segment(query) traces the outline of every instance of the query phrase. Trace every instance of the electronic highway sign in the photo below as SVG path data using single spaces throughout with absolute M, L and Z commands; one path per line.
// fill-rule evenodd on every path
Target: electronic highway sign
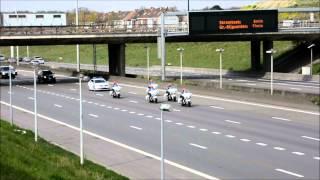
M 199 11 L 189 12 L 189 32 L 191 35 L 198 34 L 203 34 L 236 33 L 246 33 L 269 32 L 274 32 L 278 31 L 278 10 L 250 10 L 246 11 Z

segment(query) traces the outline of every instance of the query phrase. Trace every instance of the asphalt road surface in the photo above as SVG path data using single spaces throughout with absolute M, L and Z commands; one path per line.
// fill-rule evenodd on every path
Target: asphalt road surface
M 206 96 L 193 95 L 193 107 L 183 107 L 171 101 L 172 112 L 164 112 L 165 134 L 165 155 L 167 159 L 217 178 L 228 179 L 319 179 L 319 164 L 320 160 L 319 149 L 319 112 L 316 112 L 244 102 Z M 145 87 L 122 84 L 122 98 L 118 99 L 112 98 L 107 91 L 99 92 L 89 92 L 85 82 L 83 87 L 84 128 L 90 131 L 100 135 L 156 155 L 160 156 L 160 104 L 151 104 L 145 101 Z M 78 127 L 79 123 L 79 99 L 77 83 L 52 84 L 43 84 L 38 86 L 38 112 L 44 115 Z M 33 111 L 33 85 L 15 85 L 13 89 L 13 105 Z M 1 101 L 9 102 L 8 86 L 1 86 Z M 161 102 L 168 103 L 161 98 Z

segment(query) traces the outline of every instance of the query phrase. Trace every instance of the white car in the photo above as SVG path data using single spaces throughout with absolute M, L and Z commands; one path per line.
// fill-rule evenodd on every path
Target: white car
M 32 65 L 33 64 L 35 63 L 32 63 L 32 61 L 34 61 L 40 64 L 44 64 L 44 59 L 42 57 L 38 56 L 34 56 L 31 61 Z
M 33 60 L 32 61 L 31 59 L 30 64 L 35 65 L 40 64 L 44 64 L 44 60 L 36 59 Z
M 0 61 L 4 61 L 5 60 L 5 56 L 1 54 L 0 55 Z
M 107 81 L 103 78 L 92 78 L 88 83 L 88 87 L 90 91 L 101 90 L 110 90 L 109 82 Z

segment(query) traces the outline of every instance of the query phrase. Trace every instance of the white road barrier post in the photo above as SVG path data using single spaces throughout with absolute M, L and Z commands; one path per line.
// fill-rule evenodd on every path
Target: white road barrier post
M 220 55 L 219 62 L 220 60 L 219 65 L 219 69 L 220 81 L 219 86 L 221 90 L 222 88 L 222 52 L 224 52 L 224 49 L 222 48 L 218 48 L 220 49 L 216 49 L 216 52 L 219 52 L 219 57 Z
M 312 75 L 313 63 L 313 46 L 314 48 L 315 44 L 310 44 L 312 45 L 308 46 L 308 49 L 310 49 L 310 54 L 311 52 L 310 56 L 311 54 L 310 59 L 310 75 Z
M 37 68 L 35 64 L 34 69 L 34 124 L 35 142 L 39 141 L 38 140 L 38 130 L 37 115 L 37 85 L 36 87 L 37 83 L 36 79 L 37 73 Z
M 29 55 L 29 46 L 27 46 L 27 57 L 31 57 Z
M 180 85 L 182 85 L 183 79 L 183 53 L 184 49 L 180 47 L 180 48 L 177 49 L 178 52 L 179 50 L 180 56 Z
M 147 78 L 149 82 L 150 79 L 150 47 L 146 45 L 145 47 L 147 52 Z
M 164 180 L 165 169 L 164 168 L 164 159 L 165 161 L 164 156 L 164 128 L 163 115 L 163 111 L 170 111 L 170 105 L 168 104 L 161 104 L 160 107 L 161 115 L 160 120 L 161 118 L 161 170 L 160 168 L 161 172 L 161 180 Z
M 273 94 L 273 54 L 276 53 L 276 50 L 272 49 L 269 50 L 265 52 L 269 54 L 270 54 L 271 58 L 271 67 L 270 82 L 270 92 L 272 96 Z
M 16 64 L 19 65 L 19 46 L 16 46 Z
M 82 83 L 82 79 L 83 75 L 81 74 L 79 74 L 79 102 L 80 114 L 79 119 L 80 117 L 80 164 L 83 165 L 84 161 L 83 142 L 83 119 L 82 102 L 82 87 L 81 89 Z

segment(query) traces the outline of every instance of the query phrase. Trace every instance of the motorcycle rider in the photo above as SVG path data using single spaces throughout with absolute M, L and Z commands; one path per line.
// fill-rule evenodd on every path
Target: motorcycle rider
M 184 93 L 186 93 L 186 89 L 184 88 L 183 88 L 180 95 L 181 101 L 182 103 L 184 100 Z
M 166 91 L 166 93 L 169 97 L 169 94 L 170 96 L 169 89 L 173 87 L 171 83 L 169 84 L 168 85 Z

